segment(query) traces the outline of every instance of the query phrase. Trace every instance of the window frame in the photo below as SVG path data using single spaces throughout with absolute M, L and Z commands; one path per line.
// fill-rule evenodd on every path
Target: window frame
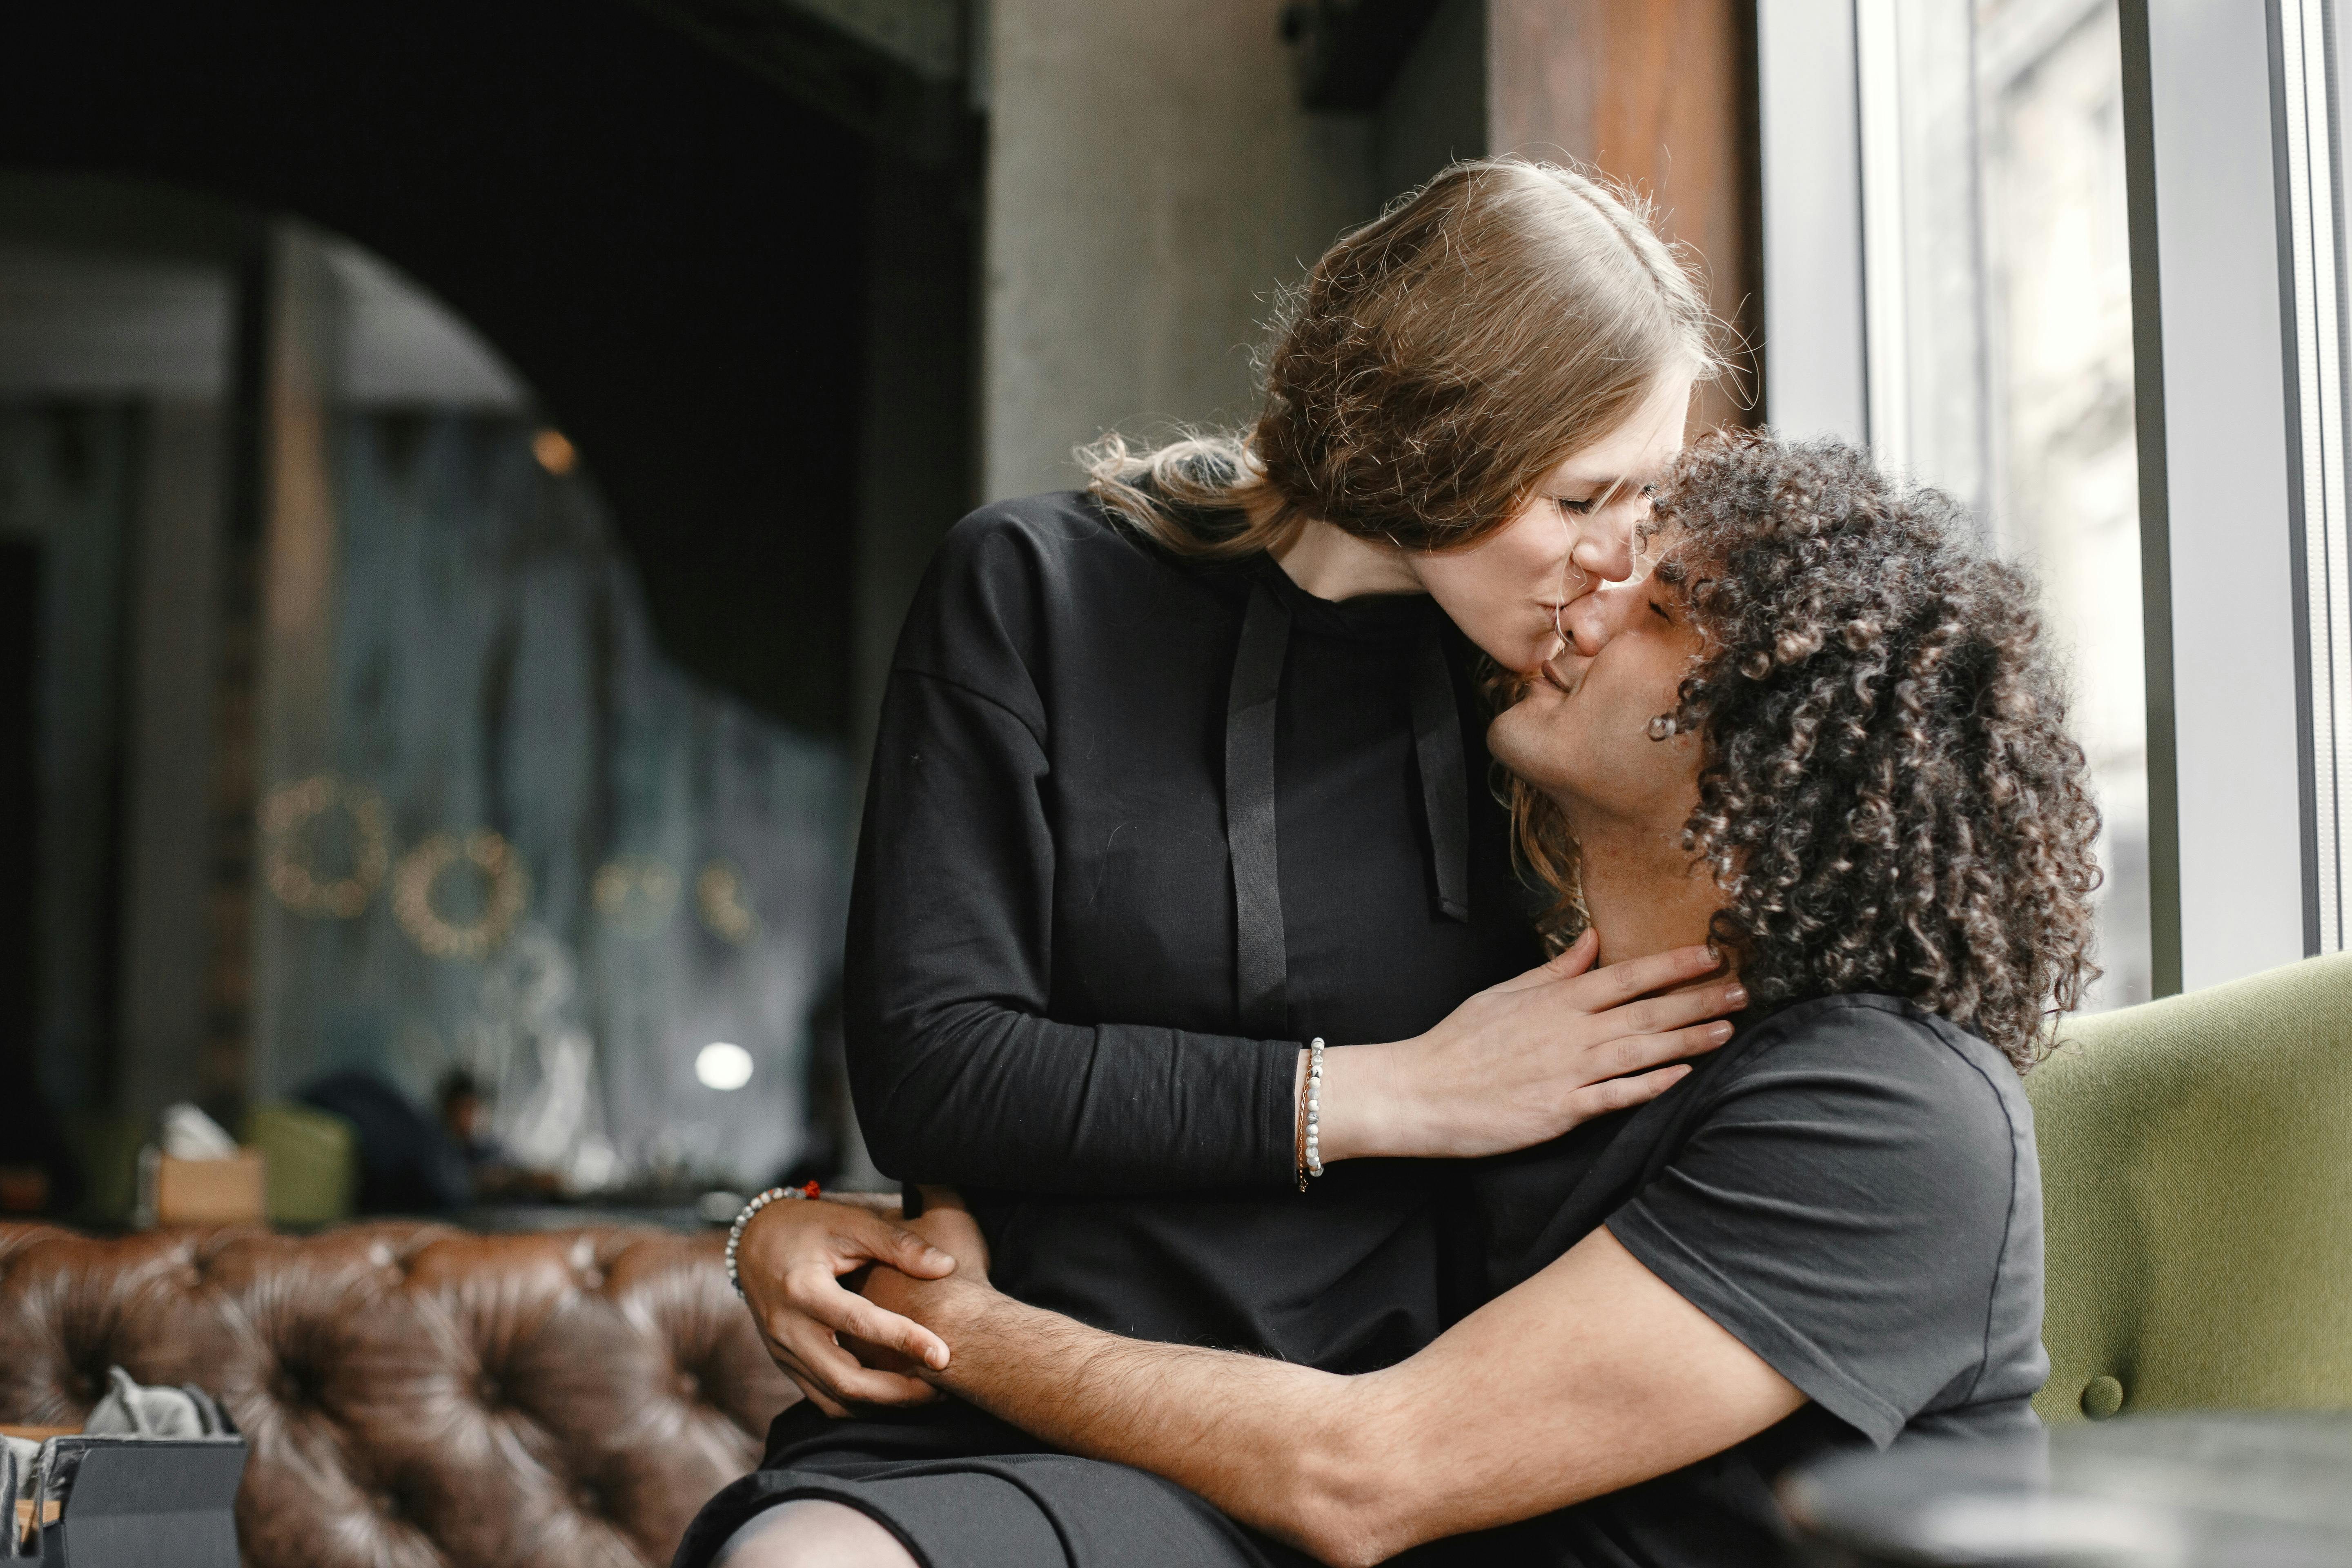
M 2345 947 L 2352 904 L 2352 534 L 2347 529 L 2347 318 L 2337 79 L 2349 56 L 2327 0 L 2120 0 L 2147 691 L 2153 983 L 2159 997 Z M 1788 434 L 1870 438 L 1873 381 L 1899 374 L 1903 346 L 1870 309 L 1872 278 L 1886 278 L 1884 156 L 1867 157 L 1863 136 L 1886 120 L 1888 84 L 1864 72 L 1895 0 L 1758 0 L 1767 418 Z

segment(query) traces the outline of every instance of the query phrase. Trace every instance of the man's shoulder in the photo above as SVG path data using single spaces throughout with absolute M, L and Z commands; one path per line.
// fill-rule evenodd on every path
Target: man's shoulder
M 2019 1075 L 2007 1058 L 1980 1036 L 1914 1002 L 1884 994 L 1851 994 L 1808 998 L 1782 1006 L 1753 1025 L 1753 1049 L 1744 1066 L 1750 1072 L 1791 1071 L 1805 1066 L 1840 1066 L 1868 1077 L 1930 1079 L 1979 1087 L 1994 1100 L 2022 1099 Z
M 1723 1104 L 1762 1094 L 1835 1100 L 1843 1117 L 1867 1117 L 1890 1131 L 1906 1131 L 1959 1158 L 1973 1150 L 1983 1163 L 2013 1179 L 2015 1149 L 2032 1140 L 2032 1114 L 2019 1074 L 2008 1058 L 1981 1037 L 1915 1003 L 1886 994 L 1857 994 L 1804 999 L 1782 1008 L 1755 1025 L 1748 1047 L 1720 1086 Z
M 2016 1069 L 1988 1042 L 1925 1008 L 1892 995 L 1851 994 L 1799 1001 L 1745 1028 L 1683 1143 L 1651 1186 L 1609 1221 L 1617 1237 L 1668 1284 L 1727 1326 L 1835 1417 L 1884 1444 L 1922 1411 L 2019 1397 L 2036 1385 L 2040 1304 L 2039 1183 L 2030 1118 Z

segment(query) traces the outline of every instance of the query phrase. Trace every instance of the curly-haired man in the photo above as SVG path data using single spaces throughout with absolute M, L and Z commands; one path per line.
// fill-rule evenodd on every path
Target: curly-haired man
M 877 1270 L 868 1293 L 939 1332 L 953 1355 L 931 1379 L 1071 1457 L 1039 1462 L 1134 1466 L 1135 1489 L 1181 1484 L 1239 1526 L 1189 1545 L 1185 1562 L 1372 1563 L 1433 1542 L 1475 1562 L 1666 1566 L 1769 1560 L 1772 1476 L 1828 1446 L 1916 1434 L 2026 1431 L 2042 1376 L 2040 1197 L 2032 1122 L 2018 1079 L 2087 976 L 2096 816 L 2025 574 L 1984 556 L 1967 516 L 1944 496 L 1892 482 L 1850 448 L 1747 436 L 1702 442 L 1668 474 L 1654 510 L 1654 571 L 1573 605 L 1572 643 L 1493 722 L 1529 864 L 1559 892 L 1552 934 L 1596 933 L 1603 963 L 1711 937 L 1751 995 L 1736 1037 L 1661 1098 L 1484 1167 L 1479 1224 L 1493 1299 L 1407 1362 L 1353 1378 L 1216 1350 L 1129 1341 L 992 1292 L 977 1229 L 950 1206 L 915 1223 L 962 1265 L 938 1281 Z M 1089 1558 L 1162 1561 L 1108 1510 Z M 878 1455 L 847 1484 L 889 1484 L 889 1458 Z M 883 1562 L 845 1537 L 838 1562 Z

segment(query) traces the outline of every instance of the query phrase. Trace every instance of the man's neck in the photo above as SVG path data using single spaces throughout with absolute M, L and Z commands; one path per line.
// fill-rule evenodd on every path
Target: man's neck
M 1328 601 L 1339 601 L 1366 595 L 1412 594 L 1426 591 L 1395 548 L 1366 542 L 1319 519 L 1308 519 L 1290 539 L 1272 551 L 1275 560 L 1297 585 L 1313 596 Z
M 1670 822 L 1655 819 L 1579 823 L 1578 862 L 1584 903 L 1601 943 L 1596 967 L 1708 941 L 1710 918 L 1724 900 L 1703 864 L 1695 867 L 1681 846 L 1682 818 Z

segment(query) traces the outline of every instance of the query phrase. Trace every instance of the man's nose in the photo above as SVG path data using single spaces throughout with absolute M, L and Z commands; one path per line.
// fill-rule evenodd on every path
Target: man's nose
M 1562 626 L 1571 647 L 1576 654 L 1588 658 L 1596 656 L 1608 641 L 1612 626 L 1607 603 L 1612 595 L 1597 593 L 1585 595 L 1568 606 L 1562 614 Z

